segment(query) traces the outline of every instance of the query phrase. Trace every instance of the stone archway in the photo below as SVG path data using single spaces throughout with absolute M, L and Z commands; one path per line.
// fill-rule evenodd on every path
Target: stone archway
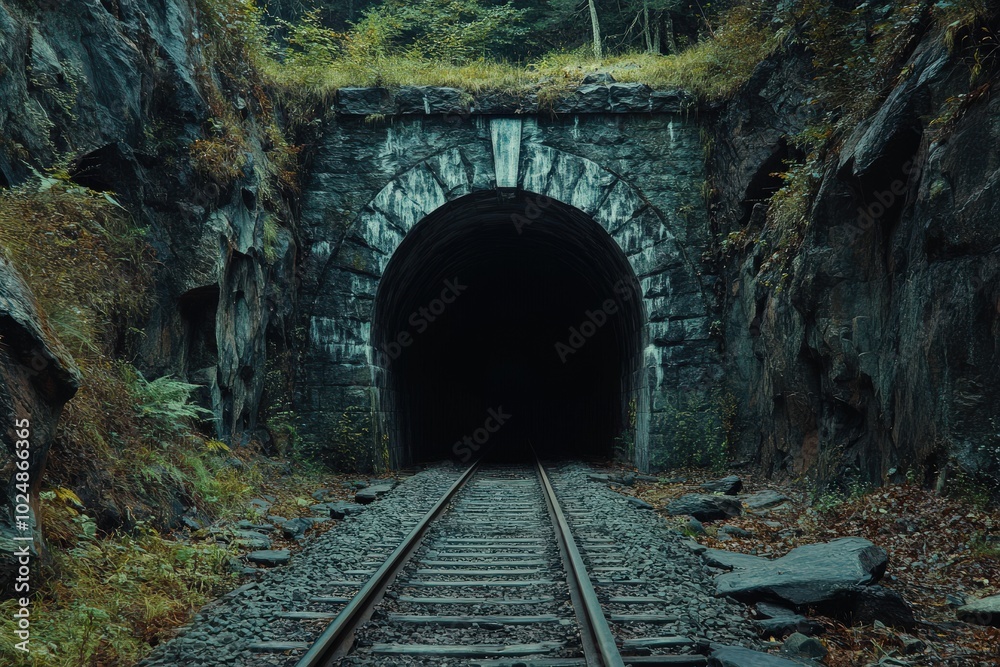
M 467 219 L 504 216 L 519 234 L 532 235 L 547 214 L 534 212 L 540 202 L 553 202 L 564 225 L 584 225 L 588 221 L 603 234 L 620 258 L 627 278 L 636 281 L 638 323 L 622 382 L 633 421 L 628 425 L 629 454 L 640 469 L 648 468 L 651 447 L 660 446 L 668 435 L 658 419 L 673 385 L 683 382 L 669 372 L 679 354 L 676 348 L 691 340 L 701 347 L 708 338 L 708 309 L 696 273 L 671 229 L 674 222 L 653 206 L 636 186 L 592 160 L 523 138 L 521 118 L 494 118 L 489 121 L 490 156 L 472 161 L 461 145 L 448 148 L 416 163 L 387 182 L 354 219 L 336 248 L 330 250 L 317 293 L 325 305 L 309 318 L 309 364 L 317 364 L 314 374 L 332 387 L 310 387 L 311 408 L 329 415 L 352 413 L 370 418 L 360 430 L 372 439 L 376 463 L 400 466 L 413 461 L 413 446 L 394 422 L 397 402 L 385 393 L 396 391 L 375 348 L 386 343 L 386 333 L 372 328 L 383 279 L 400 250 L 423 221 L 464 215 Z M 674 293 L 684 291 L 685 299 L 674 299 Z

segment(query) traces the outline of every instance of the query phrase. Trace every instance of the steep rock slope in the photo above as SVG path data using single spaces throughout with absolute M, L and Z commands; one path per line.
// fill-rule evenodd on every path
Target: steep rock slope
M 155 252 L 155 278 L 147 322 L 127 323 L 146 330 L 140 345 L 125 346 L 119 351 L 151 378 L 169 374 L 207 387 L 199 401 L 216 415 L 217 438 L 230 443 L 244 442 L 255 432 L 264 383 L 268 336 L 279 350 L 287 337 L 285 323 L 294 305 L 292 285 L 296 251 L 292 232 L 274 220 L 291 220 L 287 193 L 276 177 L 280 138 L 266 94 L 250 95 L 252 87 L 219 65 L 218 50 L 207 41 L 206 4 L 188 0 L 1 1 L 0 6 L 0 187 L 16 187 L 52 168 L 66 184 L 109 194 L 126 209 Z M 43 389 L 36 375 L 32 391 L 20 391 L 32 360 L 7 347 L 19 339 L 39 350 L 59 349 L 45 334 L 44 318 L 27 308 L 31 297 L 18 296 L 19 280 L 5 262 L 0 267 L 7 297 L 0 302 L 0 332 L 6 346 L 1 360 L 6 372 L 5 414 L 31 415 L 33 426 L 32 480 L 38 484 L 61 405 L 76 389 L 69 359 L 45 371 L 54 377 Z M 107 501 L 101 488 L 117 482 L 97 475 L 76 481 L 91 488 L 84 501 L 99 507 Z M 0 452 L 0 469 L 10 470 L 15 453 L 8 419 Z M 112 515 L 121 519 L 127 508 L 117 508 Z
M 817 184 L 799 245 L 787 247 L 766 213 L 788 159 L 801 159 L 787 139 L 817 122 L 811 92 L 813 72 L 809 54 L 791 51 L 762 63 L 744 89 L 716 117 L 712 173 L 718 193 L 714 211 L 721 235 L 738 241 L 727 250 L 725 277 L 717 289 L 723 306 L 729 390 L 740 399 L 738 457 L 760 460 L 768 471 L 867 481 L 899 480 L 909 469 L 933 482 L 949 468 L 974 474 L 995 472 L 1000 416 L 1000 195 L 996 184 L 1000 175 L 1000 100 L 987 94 L 989 82 L 970 91 L 969 68 L 961 54 L 950 53 L 940 32 L 924 35 L 909 55 L 900 75 L 876 111 L 843 138 L 814 174 Z

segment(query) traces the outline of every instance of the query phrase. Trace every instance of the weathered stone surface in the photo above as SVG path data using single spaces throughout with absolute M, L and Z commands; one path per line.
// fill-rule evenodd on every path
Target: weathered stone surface
M 371 341 L 375 297 L 382 275 L 406 233 L 434 211 L 496 187 L 492 122 L 468 114 L 487 113 L 476 99 L 458 101 L 451 92 L 413 87 L 402 92 L 410 115 L 386 125 L 343 119 L 327 126 L 303 192 L 303 228 L 310 245 L 302 268 L 302 298 L 312 305 L 301 323 L 308 335 L 294 404 L 304 438 L 319 445 L 347 414 L 358 420 L 356 431 L 393 434 L 392 409 L 372 407 L 394 393 L 382 389 L 389 376 L 372 366 Z M 710 314 L 701 272 L 688 258 L 701 256 L 712 240 L 698 193 L 704 166 L 694 123 L 676 116 L 582 115 L 561 117 L 521 116 L 515 124 L 520 127 L 519 141 L 509 142 L 521 155 L 508 161 L 517 167 L 517 185 L 528 192 L 537 192 L 589 214 L 631 253 L 628 260 L 656 312 L 644 357 L 652 380 L 649 417 L 638 420 L 649 428 L 637 438 L 635 465 L 648 470 L 655 453 L 669 447 L 671 423 L 667 414 L 679 384 L 707 386 L 718 374 L 717 352 L 709 336 Z M 573 105 L 609 105 L 613 96 L 621 105 L 649 104 L 644 86 L 610 84 L 584 86 L 569 102 Z M 406 465 L 407 446 L 390 436 L 390 465 Z M 378 449 L 373 441 L 358 459 L 360 466 L 370 465 Z M 499 96 L 495 103 L 510 109 L 511 100 Z M 449 107 L 451 112 L 426 114 L 426 110 Z
M 956 610 L 956 614 L 959 620 L 978 625 L 995 626 L 1000 626 L 1000 595 L 995 595 L 976 600 L 962 606 Z
M 581 82 L 584 85 L 602 84 L 605 85 L 615 83 L 616 79 L 610 73 L 604 72 L 597 72 L 586 75 Z
M 4 482 L 0 492 L 0 599 L 12 593 L 13 578 L 18 568 L 11 555 L 18 545 L 13 537 L 33 537 L 32 550 L 38 545 L 44 545 L 38 520 L 38 501 L 45 461 L 63 405 L 75 394 L 80 382 L 80 376 L 70 356 L 60 344 L 45 333 L 33 296 L 15 269 L 0 253 L 0 416 L 6 425 L 3 430 L 3 445 L 0 449 L 0 469 Z M 13 522 L 14 508 L 17 504 L 17 462 L 23 460 L 14 452 L 29 451 L 30 495 L 31 501 L 28 530 L 17 530 Z M 16 446 L 18 441 L 31 443 L 28 448 Z
M 329 504 L 330 515 L 334 519 L 340 520 L 348 516 L 354 515 L 363 512 L 364 508 L 362 505 L 345 501 L 338 501 Z
M 833 601 L 843 595 L 849 595 L 856 586 L 875 584 L 884 574 L 887 563 L 886 552 L 863 538 L 841 538 L 830 542 L 803 546 L 794 549 L 784 556 L 771 560 L 762 558 L 751 560 L 742 558 L 732 562 L 734 570 L 716 577 L 717 594 L 730 596 L 748 602 L 763 600 L 781 601 L 797 607 Z
M 281 526 L 282 534 L 288 539 L 298 539 L 304 536 L 307 529 L 311 527 L 312 523 L 307 520 L 299 518 L 295 518 L 285 521 Z
M 778 240 L 763 229 L 774 169 L 788 153 L 784 137 L 795 135 L 812 122 L 810 57 L 795 50 L 761 64 L 745 88 L 722 109 L 716 129 L 717 145 L 711 168 L 719 187 L 718 218 L 724 234 L 740 230 L 762 239 L 727 260 L 723 279 L 727 381 L 737 396 L 740 439 L 735 456 L 760 461 L 766 469 L 799 475 L 819 467 L 833 474 L 851 465 L 864 480 L 879 483 L 895 468 L 897 479 L 907 470 L 951 458 L 966 470 L 996 476 L 999 463 L 983 454 L 990 449 L 1000 411 L 1000 352 L 992 342 L 1000 319 L 1000 257 L 996 253 L 1000 232 L 994 223 L 1000 210 L 1000 156 L 980 148 L 1000 141 L 1000 99 L 984 98 L 958 119 L 943 142 L 929 123 L 964 74 L 941 42 L 926 35 L 902 64 L 911 75 L 894 83 L 879 108 L 848 137 L 842 150 L 816 171 L 820 180 L 803 241 L 793 260 L 772 272 L 758 270 Z M 767 287 L 787 273 L 780 291 Z
M 467 106 L 463 92 L 454 88 L 426 86 L 403 86 L 397 91 L 395 100 L 398 113 L 405 115 L 460 114 L 467 112 Z
M 390 114 L 396 111 L 395 103 L 392 93 L 384 88 L 368 88 L 342 87 L 337 90 L 336 99 L 338 111 L 345 114 L 366 116 L 376 114 Z
M 235 541 L 242 546 L 253 549 L 270 549 L 272 543 L 269 537 L 261 533 L 250 530 L 234 530 L 233 534 Z
M 745 495 L 739 497 L 740 501 L 746 505 L 751 510 L 760 510 L 769 509 L 780 505 L 790 500 L 787 496 L 776 491 L 768 489 L 755 492 L 756 493 Z
M 360 490 L 355 495 L 355 501 L 360 505 L 370 504 L 393 489 L 393 485 L 388 483 L 369 486 Z
M 721 493 L 725 495 L 737 495 L 743 486 L 742 480 L 738 476 L 732 475 L 721 479 L 708 482 L 700 485 L 704 489 L 710 492 L 717 493 Z
M 719 533 L 738 538 L 747 538 L 753 536 L 752 532 L 737 526 L 731 526 L 727 525 L 720 528 Z
M 810 659 L 821 659 L 825 657 L 828 652 L 824 645 L 819 640 L 800 633 L 792 633 L 783 643 L 781 651 L 788 655 Z
M 762 637 L 774 637 L 781 638 L 794 633 L 798 633 L 809 636 L 820 634 L 824 631 L 824 626 L 820 623 L 809 619 L 791 610 L 764 603 L 758 603 L 755 607 L 761 618 L 754 621 L 755 625 Z
M 625 496 L 626 500 L 633 506 L 639 509 L 650 510 L 655 509 L 654 506 L 643 500 L 639 498 L 632 496 Z
M 655 113 L 680 113 L 688 110 L 695 105 L 695 100 L 688 92 L 677 90 L 672 91 L 652 91 L 650 94 L 650 112 Z
M 667 512 L 672 515 L 690 515 L 702 521 L 709 521 L 729 518 L 740 515 L 742 511 L 741 504 L 735 499 L 725 496 L 717 496 L 705 494 L 687 494 L 668 503 L 666 507 Z
M 747 569 L 761 565 L 762 561 L 766 562 L 766 559 L 757 556 L 719 549 L 707 549 L 703 556 L 707 564 L 711 566 L 726 570 L 743 569 Z
M 917 623 L 912 609 L 899 592 L 876 585 L 859 585 L 840 592 L 831 602 L 816 606 L 820 612 L 852 624 L 872 624 L 877 621 L 887 626 L 903 629 L 913 628 Z
M 647 85 L 640 83 L 613 83 L 608 86 L 610 105 L 610 112 L 634 112 L 649 111 L 651 89 Z
M 709 659 L 709 667 L 802 667 L 802 662 L 783 657 L 755 651 L 741 647 L 730 646 L 714 650 Z
M 247 554 L 247 560 L 253 563 L 269 566 L 275 566 L 287 564 L 291 559 L 290 549 L 280 549 L 278 550 L 263 550 L 253 551 Z

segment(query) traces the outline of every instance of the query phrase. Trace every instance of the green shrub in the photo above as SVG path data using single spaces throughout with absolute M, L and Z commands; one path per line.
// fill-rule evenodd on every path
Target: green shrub
M 735 407 L 732 398 L 718 391 L 702 393 L 692 391 L 676 395 L 675 402 L 669 404 L 666 413 L 666 436 L 668 443 L 664 449 L 650 453 L 652 469 L 661 470 L 679 467 L 707 467 L 718 473 L 724 471 L 728 463 L 728 432 Z

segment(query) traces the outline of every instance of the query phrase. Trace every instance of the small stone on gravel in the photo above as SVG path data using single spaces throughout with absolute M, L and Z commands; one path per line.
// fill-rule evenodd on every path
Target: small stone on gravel
M 289 549 L 281 549 L 277 550 L 262 550 L 250 552 L 247 556 L 248 561 L 259 564 L 269 566 L 274 566 L 287 564 L 291 560 L 291 555 Z

